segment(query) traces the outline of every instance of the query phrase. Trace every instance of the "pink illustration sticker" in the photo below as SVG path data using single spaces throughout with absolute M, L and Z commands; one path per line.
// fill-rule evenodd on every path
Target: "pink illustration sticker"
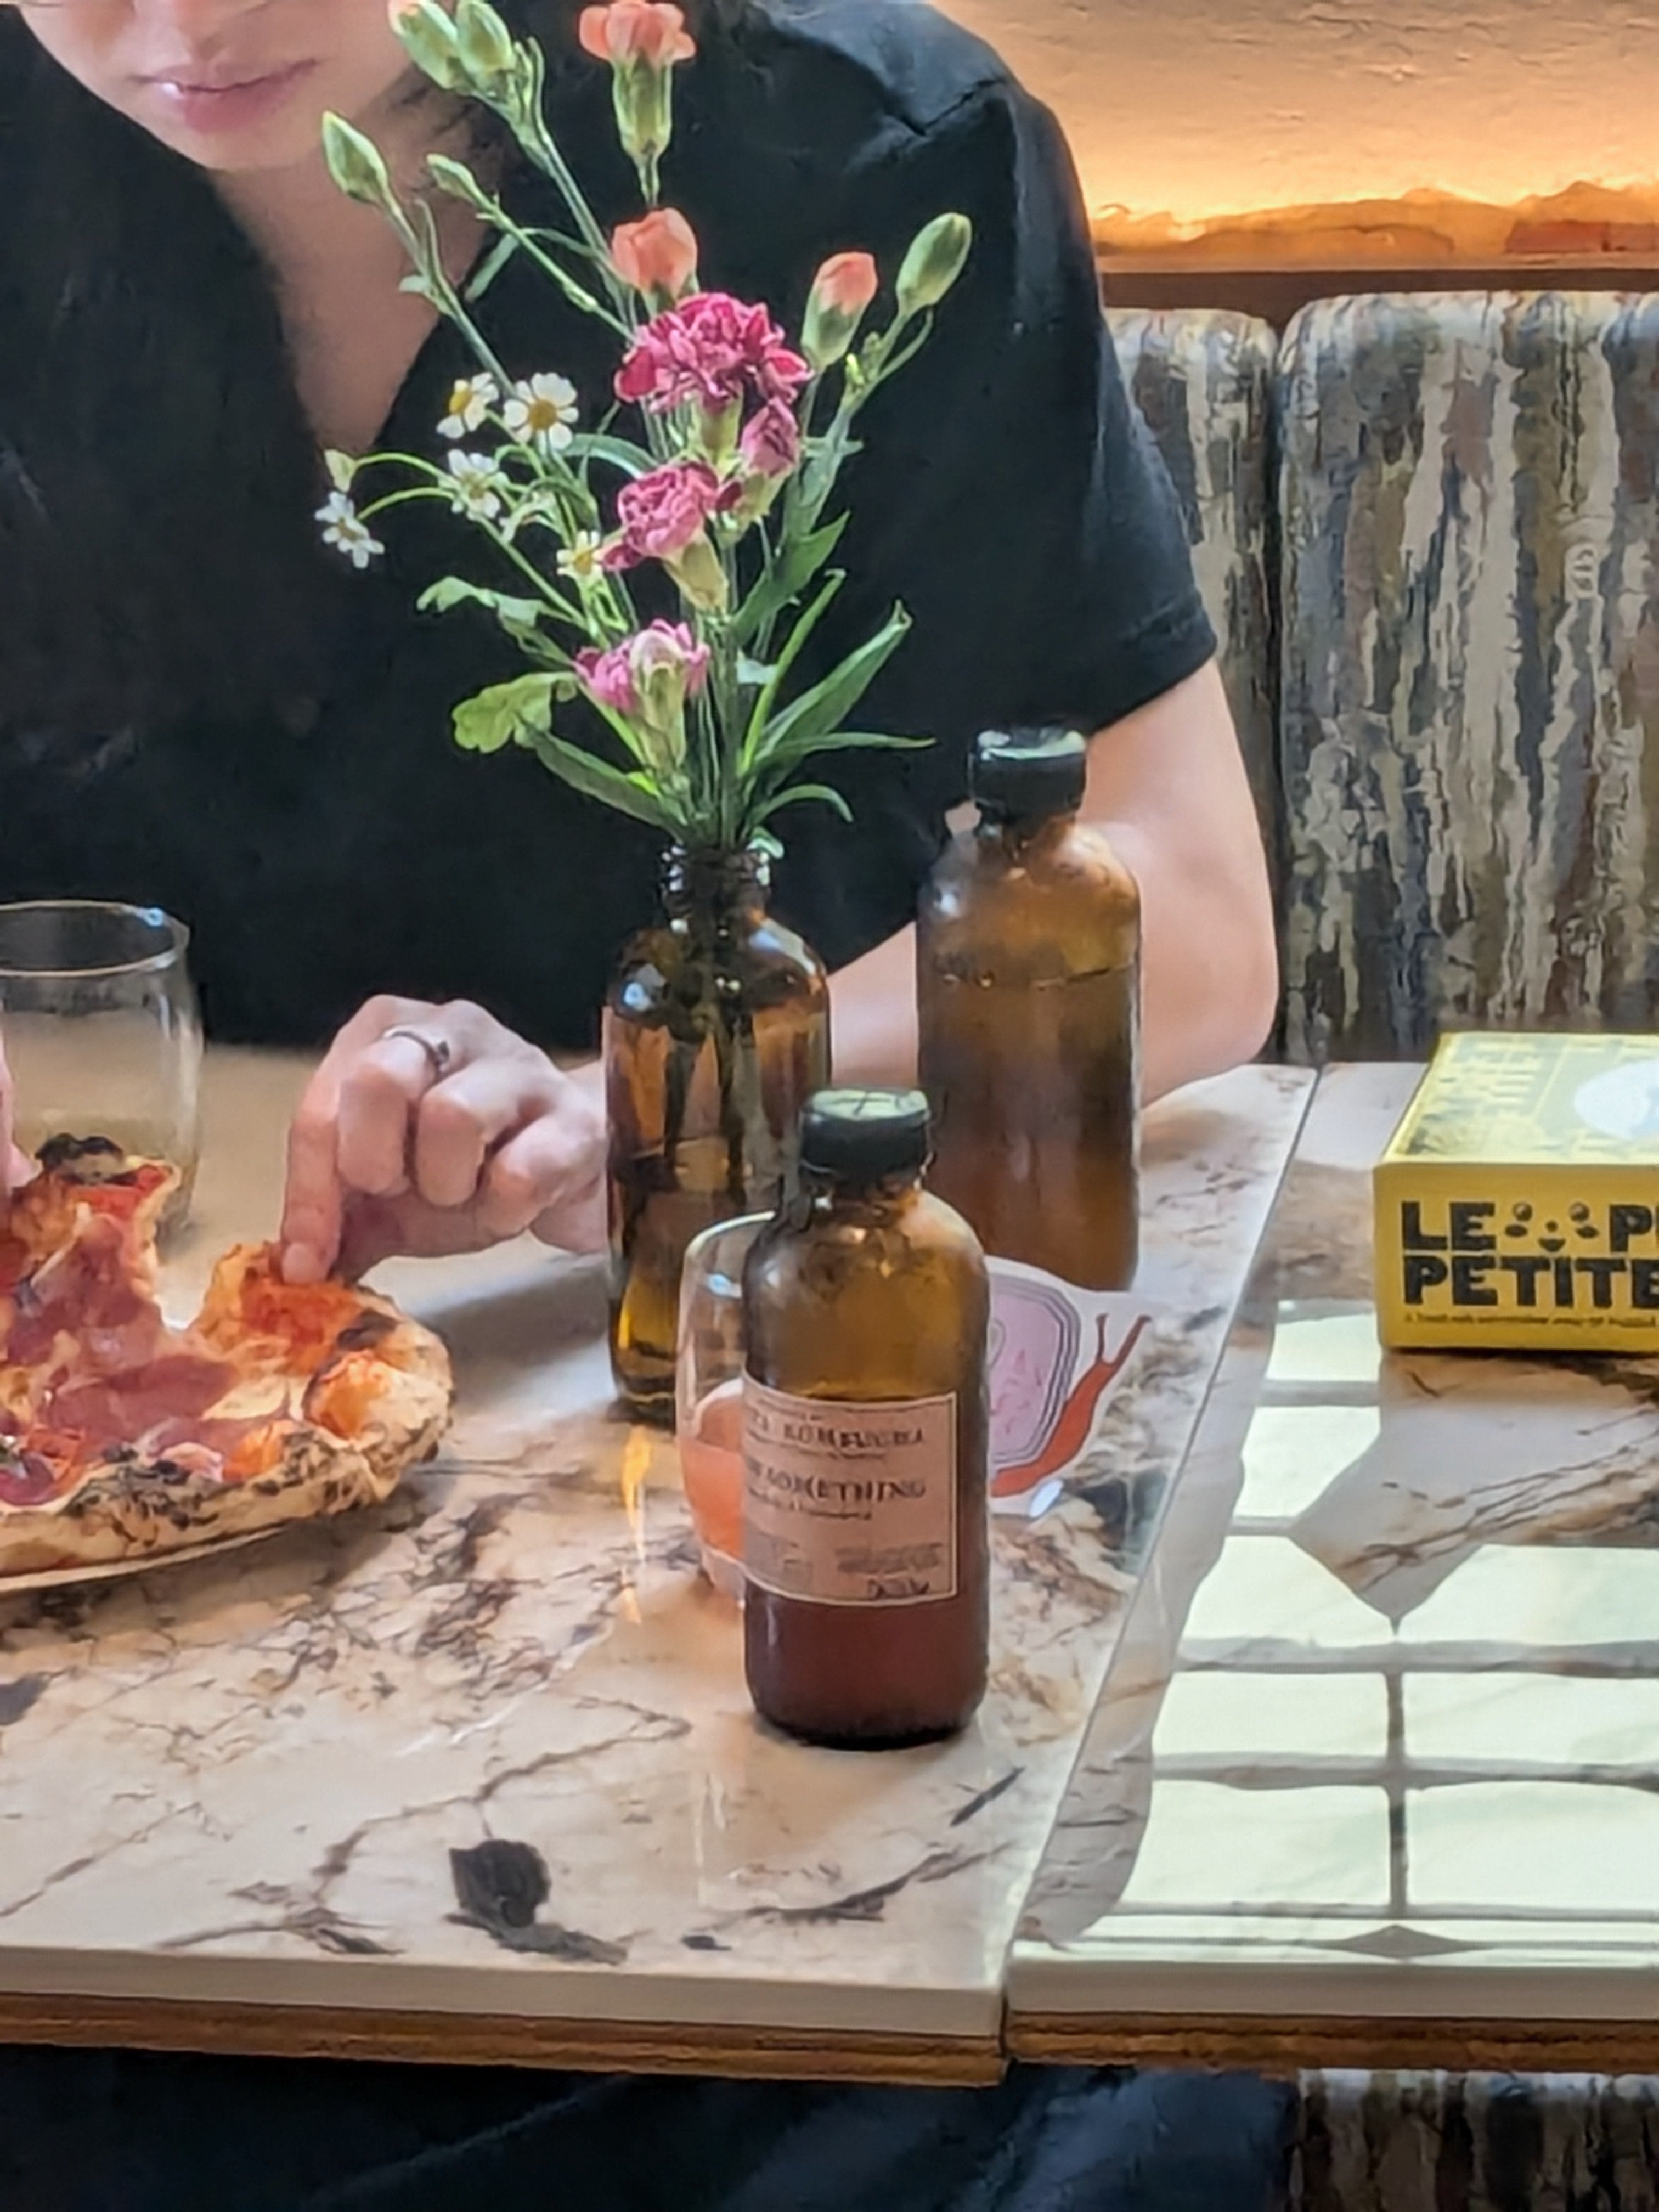
M 1132 1375 L 1153 1316 L 1148 1305 L 1133 1293 L 1095 1293 L 1074 1288 L 1036 1270 L 1013 1262 L 994 1260 L 991 1340 L 991 1489 L 994 1510 L 1034 1520 L 1048 1511 L 1064 1496 L 1067 1479 L 1097 1431 L 1109 1401 Z

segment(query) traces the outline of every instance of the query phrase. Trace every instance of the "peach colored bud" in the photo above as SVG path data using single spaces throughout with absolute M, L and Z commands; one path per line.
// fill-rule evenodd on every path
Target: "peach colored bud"
M 879 281 L 876 261 L 867 252 L 847 252 L 830 258 L 818 270 L 810 294 L 804 325 L 802 350 L 815 369 L 821 373 L 842 360 L 848 351 L 861 319 L 876 295 Z
M 678 210 L 664 208 L 653 210 L 639 221 L 619 227 L 613 234 L 611 245 L 613 264 L 623 281 L 653 301 L 669 302 L 679 300 L 694 285 L 698 263 L 698 242 L 690 223 Z
M 684 10 L 662 0 L 611 0 L 611 4 L 584 8 L 579 21 L 578 33 L 581 48 L 591 55 L 620 67 L 640 65 L 660 71 L 692 58 L 697 48 L 686 29 Z
M 849 252 L 836 255 L 823 264 L 814 280 L 813 293 L 832 312 L 854 319 L 860 317 L 874 300 L 880 283 L 874 257 L 865 252 Z

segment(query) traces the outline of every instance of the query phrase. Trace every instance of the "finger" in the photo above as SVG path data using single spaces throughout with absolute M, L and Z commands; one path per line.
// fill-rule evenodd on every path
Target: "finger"
M 563 1113 L 541 1116 L 507 1141 L 490 1161 L 481 1186 L 477 1209 L 481 1224 L 494 1237 L 510 1238 L 533 1228 L 544 1240 L 572 1250 L 593 1250 L 604 1243 L 603 1134 L 597 1134 L 586 1118 Z
M 342 1077 L 337 1111 L 339 1173 L 348 1188 L 376 1197 L 397 1197 L 410 1188 L 410 1167 L 417 1111 L 439 1079 L 431 1058 L 419 1043 L 407 1037 L 387 1037 L 363 1050 Z
M 327 1276 L 339 1254 L 343 1199 L 337 1163 L 337 1130 L 332 1105 L 325 1090 L 314 1097 L 308 1092 L 289 1129 L 286 1184 L 279 1241 L 283 1273 L 288 1283 L 298 1285 L 319 1283 Z
M 434 1011 L 422 1002 L 383 996 L 369 1002 L 340 1032 L 307 1086 L 289 1134 L 288 1167 L 280 1240 L 284 1279 L 295 1283 L 315 1283 L 326 1277 L 338 1256 L 343 1224 L 343 1199 L 338 1155 L 337 1121 L 342 1080 L 362 1053 L 398 1021 L 415 1021 Z
M 448 1076 L 421 1100 L 416 1127 L 413 1182 L 420 1196 L 434 1207 L 458 1208 L 470 1204 L 478 1192 L 491 1154 L 507 1139 L 543 1115 L 556 1112 L 558 1079 L 553 1069 L 536 1054 L 517 1051 L 480 1060 Z

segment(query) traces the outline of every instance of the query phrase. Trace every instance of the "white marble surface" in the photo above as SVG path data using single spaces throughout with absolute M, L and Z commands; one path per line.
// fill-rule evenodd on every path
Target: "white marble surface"
M 1079 2014 L 1648 2021 L 1659 2017 L 1659 1363 L 1381 1355 L 1370 1301 L 1370 1167 L 1411 1090 L 1411 1070 L 1339 1069 L 1323 1082 L 1158 1549 L 1140 1586 L 1027 1908 L 1010 1971 L 1012 2014 Z
M 805 1751 L 762 1730 L 744 1693 L 738 1616 L 699 1579 L 671 1446 L 611 1419 L 599 1272 L 528 1247 L 453 1266 L 388 1269 L 386 1285 L 447 1335 L 457 1360 L 460 1413 L 446 1455 L 380 1512 L 114 1587 L 0 1601 L 0 1989 L 662 2022 L 988 2038 L 998 2030 L 1006 1950 L 1174 1474 L 1181 1464 L 1309 1094 L 1304 1076 L 1252 1069 L 1166 1104 L 1147 1130 L 1146 1292 L 1166 1316 L 1063 1505 L 1039 1522 L 999 1522 L 994 1689 L 977 1727 L 947 1747 L 876 1758 Z M 301 1074 L 293 1066 L 225 1055 L 212 1061 L 199 1223 L 169 1267 L 168 1302 L 186 1307 L 220 1244 L 273 1226 L 284 1121 Z M 487 1928 L 463 1919 L 450 1856 L 495 1841 L 546 1871 L 534 1924 Z

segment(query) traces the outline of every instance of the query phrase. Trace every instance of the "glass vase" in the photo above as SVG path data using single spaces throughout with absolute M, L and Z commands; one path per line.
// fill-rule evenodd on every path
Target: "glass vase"
M 685 1495 L 705 1573 L 722 1595 L 741 1602 L 744 1585 L 742 1397 L 745 1358 L 743 1294 L 744 1267 L 750 1250 L 773 1216 L 755 1213 L 719 1224 L 698 1236 L 685 1255 L 680 1300 L 677 1393 L 677 1438 Z
M 679 1295 L 684 1257 L 694 1237 L 722 1221 L 776 1206 L 791 1170 L 805 1101 L 829 1079 L 829 991 L 824 969 L 801 939 L 769 916 L 768 861 L 756 852 L 702 854 L 673 850 L 665 864 L 660 922 L 636 936 L 623 952 L 607 1000 L 604 1043 L 610 1138 L 611 1344 L 613 1370 L 622 1404 L 633 1417 L 666 1425 L 673 1423 Z

